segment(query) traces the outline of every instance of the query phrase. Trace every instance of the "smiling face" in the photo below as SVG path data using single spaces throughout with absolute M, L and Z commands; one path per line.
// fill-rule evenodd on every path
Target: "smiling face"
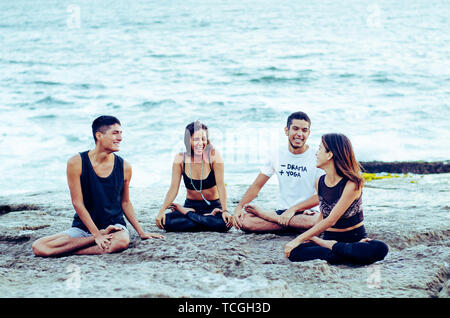
M 298 151 L 302 152 L 306 150 L 306 142 L 310 134 L 310 124 L 306 121 L 302 119 L 294 119 L 291 124 L 289 128 L 285 126 L 285 132 L 288 137 L 289 143 L 289 149 L 293 152 L 298 152 Z
M 323 142 L 321 142 L 318 150 L 316 154 L 317 161 L 316 163 L 316 167 L 321 168 L 322 168 L 327 164 L 329 163 L 333 156 L 331 151 L 327 151 L 324 145 L 323 146 Z
M 122 140 L 122 130 L 120 124 L 114 124 L 104 128 L 96 132 L 97 144 L 107 151 L 111 152 L 115 152 L 120 150 L 120 144 Z
M 190 139 L 191 147 L 193 154 L 197 156 L 201 156 L 203 153 L 207 145 L 208 141 L 207 134 L 206 130 L 202 129 L 195 131 L 192 135 Z

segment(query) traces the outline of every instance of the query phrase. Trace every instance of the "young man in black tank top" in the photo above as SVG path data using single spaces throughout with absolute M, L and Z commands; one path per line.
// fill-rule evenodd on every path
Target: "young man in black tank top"
M 35 255 L 46 257 L 67 254 L 100 254 L 118 252 L 127 248 L 131 240 L 123 217 L 124 214 L 142 239 L 155 238 L 162 238 L 162 235 L 144 232 L 137 219 L 129 195 L 129 185 L 132 173 L 132 168 L 128 163 L 113 153 L 120 150 L 120 143 L 122 139 L 122 131 L 120 122 L 117 118 L 110 116 L 101 116 L 92 123 L 93 136 L 96 143 L 95 149 L 78 154 L 69 159 L 67 166 L 67 175 L 72 203 L 76 212 L 71 228 L 64 232 L 41 238 L 34 242 L 32 246 Z

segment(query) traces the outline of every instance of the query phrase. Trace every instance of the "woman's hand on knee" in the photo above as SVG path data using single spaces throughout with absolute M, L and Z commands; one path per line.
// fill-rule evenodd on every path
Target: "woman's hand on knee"
M 166 218 L 165 211 L 159 211 L 159 212 L 156 217 L 156 224 L 160 229 L 164 229 L 165 221 Z
M 222 214 L 222 217 L 224 221 L 226 224 L 227 228 L 231 228 L 233 225 L 233 217 L 228 211 L 224 211 Z

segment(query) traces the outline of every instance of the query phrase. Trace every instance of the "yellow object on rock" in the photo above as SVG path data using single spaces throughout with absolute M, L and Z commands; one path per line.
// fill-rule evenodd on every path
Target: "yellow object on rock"
M 393 174 L 393 175 L 389 173 L 388 174 L 378 175 L 375 173 L 363 173 L 362 175 L 365 180 L 368 181 L 383 179 L 387 179 L 404 177 L 408 177 L 410 175 L 404 174 L 403 175 Z

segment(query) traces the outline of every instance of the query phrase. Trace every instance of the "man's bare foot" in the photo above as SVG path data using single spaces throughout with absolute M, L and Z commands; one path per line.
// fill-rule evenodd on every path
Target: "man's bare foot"
M 176 203 L 172 203 L 169 207 L 170 208 L 172 212 L 177 211 L 178 211 L 185 215 L 189 212 L 195 212 L 195 209 L 191 208 L 186 208 L 181 205 Z
M 101 233 L 105 235 L 106 234 L 108 234 L 124 230 L 123 228 L 113 225 L 109 225 L 106 229 L 100 230 Z
M 263 214 L 263 210 L 259 207 L 255 205 L 248 205 L 244 207 L 244 210 L 248 213 L 249 213 L 253 214 L 257 216 L 261 216 Z

